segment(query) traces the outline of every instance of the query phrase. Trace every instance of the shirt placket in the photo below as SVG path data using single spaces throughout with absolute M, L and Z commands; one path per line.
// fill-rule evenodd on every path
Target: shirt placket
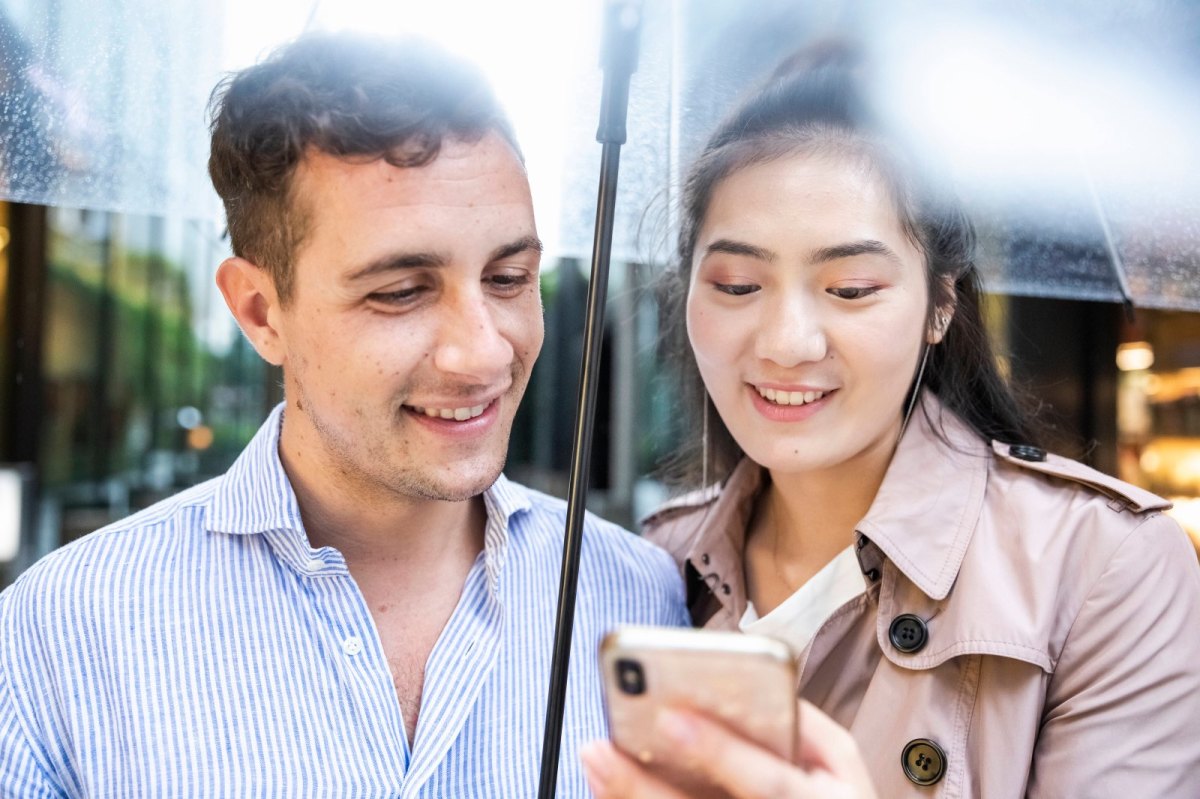
M 411 764 L 411 752 L 398 699 L 381 640 L 362 594 L 339 553 L 331 549 L 298 553 L 298 565 L 314 599 L 318 620 L 322 627 L 322 644 L 329 651 L 329 658 L 339 679 L 341 693 L 349 706 L 348 710 L 358 735 L 354 748 L 362 747 L 354 757 L 360 761 L 378 764 L 379 769 L 371 769 L 376 780 L 391 787 L 398 793 Z
M 490 673 L 499 659 L 502 639 L 504 614 L 500 597 L 489 588 L 485 560 L 482 555 L 472 567 L 457 605 L 431 652 L 427 663 L 420 715 L 413 744 L 413 755 L 401 796 L 406 799 L 424 796 L 423 789 L 436 770 L 448 761 L 451 747 L 470 717 Z

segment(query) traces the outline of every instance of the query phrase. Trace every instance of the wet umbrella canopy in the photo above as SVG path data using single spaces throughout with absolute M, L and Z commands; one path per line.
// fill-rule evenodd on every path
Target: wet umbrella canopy
M 979 226 L 985 286 L 993 292 L 1123 302 L 1126 289 L 1136 305 L 1200 310 L 1200 153 L 1193 133 L 1200 128 L 1200 11 L 1187 3 L 924 3 L 800 3 L 775 0 L 748 8 L 713 2 L 683 4 L 676 19 L 675 109 L 678 144 L 672 155 L 684 163 L 746 86 L 803 43 L 831 35 L 851 37 L 861 45 L 873 67 L 874 111 L 908 137 L 917 153 L 938 166 L 930 176 L 951 182 Z
M 641 63 L 632 85 L 629 140 L 617 207 L 615 256 L 629 260 L 665 260 L 670 252 L 638 232 L 668 212 L 671 186 L 720 116 L 779 59 L 807 42 L 832 35 L 855 38 L 876 62 L 876 109 L 932 154 L 980 225 L 987 287 L 993 291 L 1053 297 L 1123 301 L 1121 274 L 1136 305 L 1200 310 L 1200 150 L 1191 143 L 1200 123 L 1200 9 L 1187 2 L 915 3 L 766 1 L 749 4 L 686 0 L 647 6 Z M 592 136 L 598 95 L 599 3 L 565 4 L 534 0 L 439 12 L 429 4 L 337 3 L 212 3 L 136 0 L 0 1 L 0 190 L 9 200 L 218 219 L 218 205 L 203 172 L 208 149 L 203 106 L 216 79 L 306 28 L 355 26 L 377 30 L 423 30 L 481 61 L 511 109 L 529 155 L 538 211 L 550 255 L 589 255 L 599 163 Z M 503 41 L 520 41 L 518 58 Z

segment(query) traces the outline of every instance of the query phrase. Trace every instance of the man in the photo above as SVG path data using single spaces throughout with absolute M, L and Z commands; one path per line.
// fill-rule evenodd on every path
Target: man
M 226 207 L 235 256 L 220 265 L 216 281 L 246 336 L 266 361 L 283 366 L 286 398 L 227 473 L 64 548 L 35 565 L 0 601 L 0 796 L 275 796 L 528 797 L 536 793 L 565 505 L 501 477 L 511 422 L 544 336 L 537 279 L 540 251 L 526 175 L 510 129 L 478 73 L 420 42 L 322 35 L 302 39 L 228 81 L 215 95 L 210 173 Z M 600 635 L 618 623 L 684 624 L 682 588 L 668 556 L 612 526 L 591 520 L 585 537 L 559 795 L 585 795 L 575 748 L 605 731 L 594 648 Z

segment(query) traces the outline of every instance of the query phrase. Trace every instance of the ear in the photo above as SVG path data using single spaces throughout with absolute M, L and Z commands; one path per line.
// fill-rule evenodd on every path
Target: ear
M 251 262 L 239 257 L 231 257 L 221 263 L 216 274 L 216 282 L 229 309 L 247 338 L 262 358 L 273 365 L 282 366 L 286 349 L 280 329 L 281 310 L 273 279 L 267 272 Z
M 926 342 L 930 345 L 936 345 L 942 341 L 951 323 L 956 311 L 956 298 L 953 280 L 949 278 L 944 278 L 946 294 L 949 298 L 947 302 L 935 308 L 932 319 L 926 334 Z

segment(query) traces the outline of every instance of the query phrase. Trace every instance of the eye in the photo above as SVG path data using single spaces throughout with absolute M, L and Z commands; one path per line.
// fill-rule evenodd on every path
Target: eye
M 367 300 L 378 304 L 401 307 L 415 303 L 429 290 L 429 286 L 419 285 L 385 292 L 378 292 L 367 295 Z
M 745 296 L 760 290 L 760 286 L 753 284 L 731 284 L 713 283 L 713 287 L 718 291 L 731 296 Z
M 485 276 L 484 281 L 494 292 L 503 296 L 514 296 L 522 293 L 525 288 L 535 278 L 527 272 L 503 272 Z
M 879 291 L 880 286 L 849 286 L 847 287 L 836 287 L 827 289 L 827 293 L 844 300 L 857 300 L 871 295 Z

